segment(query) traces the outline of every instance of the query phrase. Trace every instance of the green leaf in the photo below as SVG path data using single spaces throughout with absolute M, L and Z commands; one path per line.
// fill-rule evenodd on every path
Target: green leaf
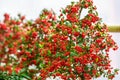
M 29 24 L 30 27 L 32 25 L 32 21 L 30 21 L 26 22 Z
M 23 68 L 20 72 L 19 74 L 27 72 L 27 69 L 25 68 Z
M 38 78 L 38 80 L 43 80 L 40 78 Z
M 64 60 L 68 59 L 68 56 L 62 56 L 62 59 L 66 59 Z
M 89 10 L 88 13 L 92 13 L 93 11 L 94 10 Z
M 42 61 L 39 65 L 39 68 L 44 68 L 45 64 L 44 65 Z
M 98 16 L 98 12 L 96 10 L 95 12 L 96 16 Z
M 17 32 L 19 30 L 19 26 L 15 25 L 14 28 Z
M 19 76 L 22 76 L 24 78 L 32 80 L 31 79 L 31 77 L 27 75 L 29 74 L 24 73 Z
M 23 44 L 25 40 L 25 37 L 21 37 Z
M 13 44 L 11 43 L 9 44 L 8 45 L 9 48 L 13 47 Z
M 69 21 L 65 21 L 65 23 L 66 25 L 71 27 L 72 25 Z
M 71 46 L 69 45 L 66 47 L 68 51 L 69 49 L 70 51 Z
M 51 56 L 51 51 L 49 49 L 47 55 L 50 56 Z
M 13 70 L 12 75 L 16 75 L 16 72 L 14 71 Z
M 55 56 L 58 57 L 62 56 L 63 55 L 59 52 L 57 52 Z
M 75 3 L 76 2 L 72 1 L 71 4 L 74 5 Z
M 66 11 L 63 9 L 62 13 L 65 14 L 66 14 Z
M 45 46 L 42 44 L 38 44 L 39 49 L 40 48 L 43 48 Z
M 32 53 L 33 49 L 31 48 L 27 49 L 28 52 Z
M 39 44 L 40 43 L 36 42 L 36 47 L 39 48 Z
M 72 50 L 70 54 L 70 56 L 77 56 L 77 52 L 73 50 Z
M 20 77 L 19 80 L 25 80 L 25 78 Z
M 115 73 L 119 71 L 119 69 L 114 69 L 114 71 Z

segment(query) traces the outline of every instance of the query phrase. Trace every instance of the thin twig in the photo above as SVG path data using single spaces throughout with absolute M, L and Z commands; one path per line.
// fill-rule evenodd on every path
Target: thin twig
M 79 20 L 81 15 L 82 9 L 81 4 L 81 0 L 79 0 L 79 4 L 80 8 L 78 15 Z

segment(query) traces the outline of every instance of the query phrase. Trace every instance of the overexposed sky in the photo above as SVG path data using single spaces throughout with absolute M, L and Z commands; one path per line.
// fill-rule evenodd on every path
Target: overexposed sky
M 29 19 L 34 19 L 38 17 L 40 13 L 43 8 L 51 9 L 51 8 L 58 14 L 60 13 L 58 13 L 61 8 L 66 6 L 66 5 L 70 4 L 71 1 L 79 1 L 77 0 L 0 0 L 0 20 L 4 19 L 3 18 L 3 14 L 6 13 L 8 13 L 14 17 L 17 16 L 18 13 L 20 13 L 24 15 L 27 15 L 25 16 Z M 100 17 L 103 18 L 103 22 L 104 22 L 109 25 L 120 25 L 120 8 L 119 10 L 120 4 L 120 0 L 93 0 L 95 5 L 97 6 L 99 14 Z

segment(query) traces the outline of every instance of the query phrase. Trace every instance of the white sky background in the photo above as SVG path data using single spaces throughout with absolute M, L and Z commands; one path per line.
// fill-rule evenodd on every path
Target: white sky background
M 17 16 L 18 13 L 20 13 L 24 15 L 26 15 L 27 19 L 34 19 L 38 17 L 40 13 L 43 8 L 51 9 L 52 8 L 58 15 L 58 13 L 60 9 L 60 8 L 64 7 L 70 3 L 72 1 L 79 1 L 77 0 L 0 0 L 0 20 L 4 19 L 3 18 L 3 14 L 7 12 L 8 13 L 12 16 L 14 17 Z M 98 9 L 97 8 L 100 17 L 104 20 L 102 21 L 109 25 L 120 25 L 120 9 L 119 11 L 120 4 L 120 0 L 93 0 L 95 5 L 96 5 Z
M 21 14 L 26 16 L 28 20 L 29 19 L 34 19 L 38 17 L 43 8 L 51 9 L 52 8 L 55 12 L 56 14 L 60 14 L 58 13 L 61 8 L 66 6 L 66 5 L 70 4 L 71 1 L 79 1 L 77 0 L 0 0 L 0 20 L 4 19 L 3 18 L 3 14 L 5 13 L 9 13 L 12 17 L 16 17 L 18 13 L 22 13 Z M 96 5 L 98 9 L 97 10 L 99 14 L 99 16 L 104 20 L 102 21 L 109 25 L 120 25 L 120 0 L 93 0 L 95 5 Z M 112 66 L 116 68 L 120 68 L 119 62 L 120 60 L 119 55 L 120 57 L 120 49 L 115 53 L 112 51 L 111 52 Z M 113 33 L 115 34 L 112 33 L 114 39 L 117 43 L 119 46 L 120 47 L 120 33 L 115 33 L 117 34 Z M 120 80 L 120 74 L 114 79 L 115 80 Z M 101 79 L 96 79 L 99 80 L 106 80 L 108 79 L 99 78 Z

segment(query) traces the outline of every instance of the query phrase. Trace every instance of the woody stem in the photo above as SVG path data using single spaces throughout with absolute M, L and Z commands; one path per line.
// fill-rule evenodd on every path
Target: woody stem
M 79 0 L 79 4 L 80 8 L 78 15 L 79 20 L 80 18 L 83 7 L 82 9 L 81 5 L 81 1 L 83 0 Z

